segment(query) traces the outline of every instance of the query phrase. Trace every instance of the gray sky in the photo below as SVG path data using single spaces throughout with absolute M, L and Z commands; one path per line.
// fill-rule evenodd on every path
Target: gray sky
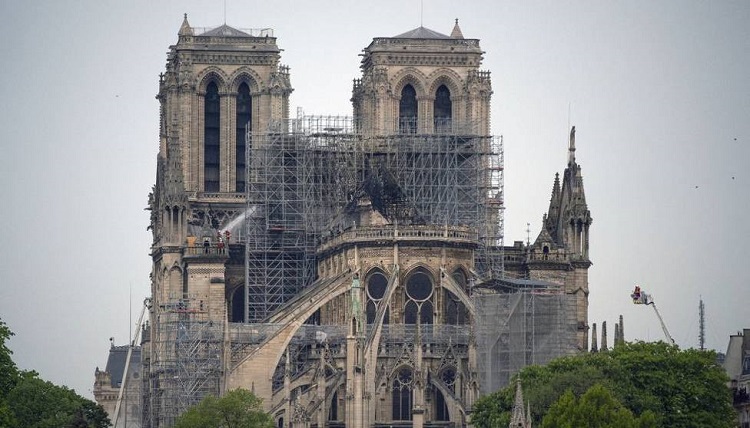
M 664 338 L 653 310 L 632 305 L 628 296 L 636 282 L 653 295 L 675 340 L 683 347 L 698 346 L 698 298 L 702 294 L 707 310 L 707 346 L 724 351 L 730 334 L 750 325 L 746 309 L 750 298 L 750 271 L 744 266 L 750 204 L 750 3 L 746 1 L 522 1 L 424 1 L 423 26 L 449 34 L 457 17 L 466 38 L 479 38 L 493 79 L 492 132 L 505 136 L 506 244 L 526 239 L 527 221 L 534 240 L 549 202 L 554 173 L 564 170 L 569 125 L 577 125 L 577 159 L 582 168 L 588 203 L 594 220 L 591 231 L 590 322 L 614 324 L 623 313 L 627 339 L 657 340 Z M 1 2 L 0 143 L 2 147 L 0 204 L 0 316 L 17 335 L 9 342 L 19 365 L 91 398 L 94 367 L 105 365 L 110 335 L 121 345 L 128 341 L 129 292 L 132 288 L 133 323 L 148 292 L 150 270 L 147 195 L 154 180 L 158 137 L 158 74 L 163 71 L 169 44 L 174 44 L 185 11 L 192 26 L 215 26 L 224 23 L 223 1 L 139 1 Z M 308 114 L 351 114 L 351 80 L 359 76 L 359 52 L 376 36 L 392 36 L 420 26 L 419 0 L 243 2 L 227 0 L 227 24 L 240 28 L 274 27 L 284 63 L 292 67 L 292 107 L 302 106 Z

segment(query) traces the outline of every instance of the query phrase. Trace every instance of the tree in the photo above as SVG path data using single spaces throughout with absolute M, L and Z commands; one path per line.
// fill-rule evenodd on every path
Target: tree
M 63 386 L 58 386 L 38 378 L 35 374 L 25 376 L 8 395 L 8 406 L 15 420 L 15 425 L 10 426 L 41 428 L 51 428 L 77 426 L 81 426 L 81 421 L 85 422 L 85 426 L 91 428 L 105 428 L 110 426 L 110 422 L 101 406 L 80 396 L 72 390 Z
M 539 426 L 548 409 L 559 400 L 565 391 L 570 390 L 574 397 L 580 397 L 596 384 L 609 391 L 613 398 L 620 403 L 642 422 L 649 419 L 654 427 L 731 427 L 735 416 L 724 370 L 716 362 L 716 355 L 713 351 L 685 350 L 662 342 L 654 343 L 637 342 L 625 344 L 607 352 L 587 354 L 556 359 L 545 366 L 530 366 L 520 372 L 525 397 L 530 404 L 534 425 Z M 500 426 L 504 420 L 507 426 L 508 415 L 512 407 L 513 387 L 480 398 L 474 405 L 472 420 L 476 427 Z
M 0 320 L 0 427 L 9 428 L 23 427 L 36 428 L 80 427 L 95 428 L 105 428 L 110 426 L 110 422 L 103 408 L 92 401 L 82 397 L 69 388 L 55 385 L 39 378 L 35 371 L 19 371 L 12 359 L 12 353 L 5 343 L 13 334 L 6 324 Z
M 7 347 L 6 343 L 14 334 L 1 319 L 0 321 L 0 415 L 1 412 L 3 400 L 7 395 L 10 390 L 14 387 L 19 378 L 19 372 L 15 364 L 12 359 L 12 351 Z
M 205 398 L 198 404 L 190 408 L 178 418 L 174 426 L 176 428 L 274 428 L 273 418 L 262 410 L 262 400 L 246 389 L 235 389 L 220 398 L 209 396 Z
M 573 428 L 585 426 L 591 428 L 653 428 L 655 423 L 652 412 L 648 411 L 639 418 L 634 417 L 633 413 L 622 405 L 617 399 L 613 397 L 609 390 L 600 384 L 596 384 L 590 388 L 577 400 L 569 388 L 551 407 L 542 421 L 542 428 Z

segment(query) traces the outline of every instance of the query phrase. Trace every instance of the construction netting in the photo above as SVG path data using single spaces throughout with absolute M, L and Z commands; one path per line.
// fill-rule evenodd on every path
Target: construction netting
M 500 293 L 475 293 L 472 297 L 476 310 L 476 338 L 480 387 L 481 394 L 491 393 L 507 386 L 513 375 L 528 365 L 544 364 L 555 358 L 576 353 L 576 324 L 571 317 L 575 312 L 575 297 L 561 292 L 542 292 L 534 290 L 519 290 L 514 292 Z

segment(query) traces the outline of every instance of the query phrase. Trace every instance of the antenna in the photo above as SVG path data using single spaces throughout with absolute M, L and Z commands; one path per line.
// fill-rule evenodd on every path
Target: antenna
M 527 236 L 527 246 L 530 246 L 530 223 L 527 222 L 527 230 L 526 228 Z
M 704 303 L 701 295 L 699 305 L 699 347 L 701 351 L 705 350 L 705 308 Z
M 132 283 L 130 283 L 129 286 L 129 341 L 131 347 L 133 345 L 132 330 Z
M 423 27 L 423 20 L 424 4 L 424 0 L 421 0 L 420 9 L 420 27 Z

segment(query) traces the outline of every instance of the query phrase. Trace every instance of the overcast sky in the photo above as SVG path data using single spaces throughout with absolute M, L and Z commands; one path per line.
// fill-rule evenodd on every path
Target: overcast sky
M 466 38 L 478 38 L 486 52 L 483 67 L 493 73 L 492 128 L 505 141 L 506 244 L 526 239 L 528 222 L 532 241 L 539 232 L 542 215 L 547 209 L 555 172 L 565 169 L 569 125 L 577 126 L 577 160 L 582 167 L 587 199 L 594 221 L 591 229 L 590 322 L 608 321 L 611 339 L 618 314 L 625 316 L 626 339 L 658 340 L 664 337 L 653 310 L 631 304 L 629 294 L 636 282 L 653 295 L 670 331 L 681 348 L 698 346 L 698 301 L 702 294 L 707 309 L 707 346 L 724 352 L 730 334 L 749 326 L 750 276 L 745 252 L 750 234 L 750 169 L 750 1 L 442 1 L 424 0 L 423 26 L 449 35 L 456 17 Z M 175 43 L 184 12 L 193 26 L 208 27 L 224 23 L 224 1 L 72 1 L 0 1 L 0 71 L 0 141 L 2 145 L 0 202 L 0 316 L 16 334 L 9 344 L 20 367 L 39 371 L 42 377 L 91 397 L 95 366 L 105 366 L 111 335 L 118 345 L 128 343 L 129 297 L 132 290 L 133 324 L 148 293 L 150 269 L 147 196 L 154 181 L 158 136 L 158 74 L 164 70 L 168 46 Z M 420 0 L 254 2 L 226 0 L 226 24 L 239 28 L 274 28 L 284 63 L 291 67 L 293 115 L 299 105 L 309 114 L 351 114 L 351 81 L 359 75 L 359 53 L 374 37 L 393 36 L 420 26 Z

